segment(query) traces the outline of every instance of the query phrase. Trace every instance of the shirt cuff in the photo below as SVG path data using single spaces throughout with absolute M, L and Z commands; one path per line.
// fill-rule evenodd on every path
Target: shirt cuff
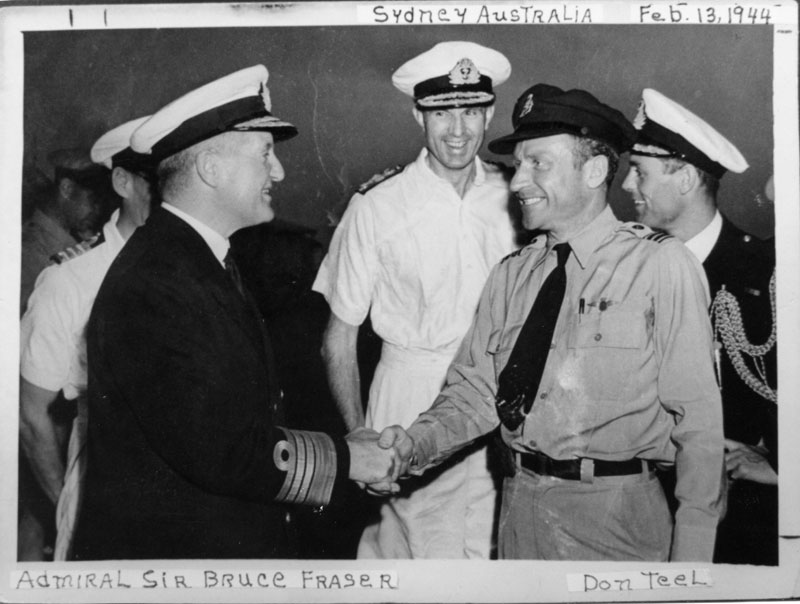
M 409 473 L 417 475 L 422 474 L 424 470 L 430 463 L 435 453 L 436 449 L 433 431 L 416 422 L 407 429 L 407 434 L 414 440 L 414 447 L 412 461 L 409 467 Z
M 347 479 L 349 464 L 349 453 L 345 444 L 336 442 L 326 433 L 295 430 L 279 427 L 286 437 L 276 443 L 273 453 L 273 461 L 277 469 L 285 473 L 284 481 L 276 497 L 276 501 L 284 503 L 317 506 L 328 505 L 335 490 L 340 491 L 342 487 L 338 484 Z
M 693 526 L 687 526 L 675 525 L 672 549 L 670 557 L 670 562 L 712 562 L 714 551 L 716 535 L 716 528 Z

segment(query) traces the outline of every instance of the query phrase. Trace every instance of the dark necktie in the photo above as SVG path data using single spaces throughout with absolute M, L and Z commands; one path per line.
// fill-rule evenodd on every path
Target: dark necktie
M 224 259 L 224 263 L 225 269 L 230 279 L 241 296 L 246 299 L 246 297 L 241 277 L 230 249 L 229 249 Z
M 508 430 L 515 430 L 524 420 L 532 405 L 539 386 L 549 351 L 555 327 L 563 300 L 566 286 L 566 274 L 565 265 L 571 251 L 569 243 L 561 243 L 554 246 L 557 256 L 557 265 L 543 282 L 529 314 L 519 334 L 508 361 L 499 377 L 496 407 L 500 421 Z

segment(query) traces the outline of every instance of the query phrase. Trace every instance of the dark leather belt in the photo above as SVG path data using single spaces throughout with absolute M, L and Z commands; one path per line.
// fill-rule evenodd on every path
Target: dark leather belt
M 579 459 L 557 460 L 541 453 L 519 453 L 519 462 L 522 467 L 538 474 L 572 480 L 581 480 L 581 470 L 582 462 L 588 461 L 593 463 L 593 476 L 601 477 L 640 474 L 645 467 L 653 471 L 656 465 L 648 460 L 644 466 L 641 459 L 633 459 L 622 461 L 611 461 L 595 459 Z

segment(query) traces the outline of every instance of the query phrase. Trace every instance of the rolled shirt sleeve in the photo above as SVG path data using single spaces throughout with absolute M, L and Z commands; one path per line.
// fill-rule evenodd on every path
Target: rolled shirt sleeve
M 340 319 L 351 325 L 360 325 L 365 320 L 370 308 L 376 275 L 377 257 L 374 222 L 368 198 L 357 193 L 351 200 L 331 241 L 329 250 L 320 267 L 312 289 L 322 294 L 328 302 L 332 312 Z

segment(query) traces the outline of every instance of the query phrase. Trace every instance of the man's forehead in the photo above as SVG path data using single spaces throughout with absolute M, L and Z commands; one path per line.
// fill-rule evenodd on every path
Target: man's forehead
M 274 144 L 274 138 L 272 132 L 262 131 L 254 131 L 230 131 L 218 135 L 226 140 L 234 146 L 263 149 L 273 148 Z
M 658 158 L 650 156 L 637 154 L 634 152 L 632 152 L 629 159 L 629 163 L 632 165 L 641 166 L 654 165 L 663 163 L 664 160 L 669 158 Z
M 518 158 L 522 156 L 534 153 L 557 153 L 565 150 L 571 150 L 574 145 L 575 137 L 569 134 L 561 133 L 557 134 L 529 139 L 518 142 L 515 147 L 514 156 Z

